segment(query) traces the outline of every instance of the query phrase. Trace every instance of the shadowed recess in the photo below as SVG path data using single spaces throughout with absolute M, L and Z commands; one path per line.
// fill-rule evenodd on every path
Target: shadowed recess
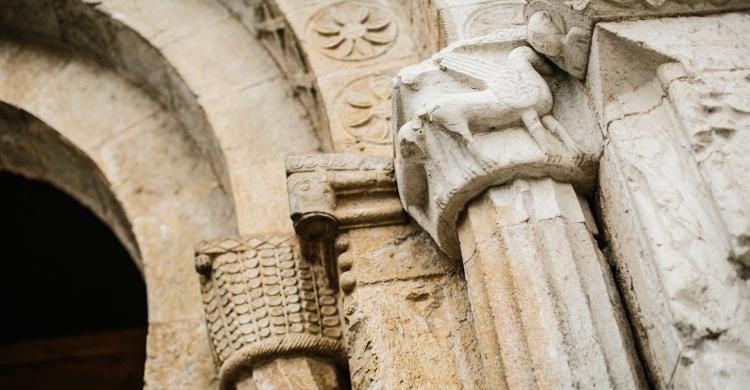
M 127 252 L 108 227 L 86 208 L 64 193 L 49 185 L 0 171 L 0 234 L 1 256 L 5 276 L 0 288 L 4 297 L 3 330 L 0 334 L 0 388 L 49 388 L 54 382 L 54 388 L 141 388 L 142 383 L 147 317 L 146 291 L 143 279 Z

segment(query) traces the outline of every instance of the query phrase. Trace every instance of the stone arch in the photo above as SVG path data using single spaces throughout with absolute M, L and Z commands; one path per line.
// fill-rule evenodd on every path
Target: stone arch
M 279 70 L 248 30 L 218 3 L 201 1 L 160 2 L 142 1 L 107 1 L 94 4 L 82 1 L 15 1 L 0 11 L 0 100 L 40 122 L 75 146 L 99 169 L 115 199 L 122 203 L 125 236 L 129 233 L 147 283 L 149 306 L 148 358 L 145 375 L 147 385 L 159 388 L 207 388 L 215 375 L 208 348 L 197 280 L 192 264 L 192 247 L 196 241 L 230 235 L 272 231 L 293 231 L 288 216 L 284 178 L 284 155 L 318 151 L 319 144 L 304 112 L 288 90 Z M 76 198 L 88 205 L 86 198 Z
M 192 266 L 192 244 L 203 238 L 237 233 L 232 203 L 205 157 L 175 119 L 155 101 L 114 72 L 89 59 L 35 45 L 4 42 L 0 47 L 0 61 L 4 76 L 0 82 L 0 98 L 3 102 L 2 168 L 50 182 L 64 190 L 90 208 L 112 228 L 130 251 L 143 273 L 147 288 L 149 311 L 148 363 L 145 376 L 147 383 L 157 386 L 187 371 L 197 371 L 199 380 L 210 380 L 213 370 L 205 342 L 198 287 Z M 192 343 L 182 342 L 188 353 L 175 354 L 167 349 L 176 342 L 173 337 L 193 339 Z
M 112 69 L 144 91 L 174 117 L 208 160 L 236 209 L 237 228 L 240 233 L 267 231 L 291 231 L 286 202 L 281 200 L 284 194 L 284 156 L 320 150 L 320 144 L 301 105 L 296 101 L 277 67 L 249 30 L 219 3 L 194 0 L 174 2 L 131 1 L 125 2 L 112 0 L 93 3 L 79 0 L 17 1 L 0 10 L 0 28 L 12 36 L 71 49 Z M 284 107 L 271 111 L 269 107 Z
M 60 133 L 26 111 L 0 101 L 0 170 L 9 171 L 39 181 L 47 182 L 60 189 L 84 205 L 109 226 L 124 246 L 138 267 L 142 270 L 140 249 L 133 233 L 132 226 L 120 202 L 110 188 L 110 183 L 94 162 L 82 151 Z

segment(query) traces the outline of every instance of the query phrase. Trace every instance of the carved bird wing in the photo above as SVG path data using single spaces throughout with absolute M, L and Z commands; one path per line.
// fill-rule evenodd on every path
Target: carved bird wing
M 489 83 L 506 73 L 508 69 L 495 63 L 471 56 L 454 53 L 448 53 L 438 58 L 437 62 L 441 69 L 452 73 L 460 79 L 467 82 L 474 87 L 485 89 L 488 88 Z

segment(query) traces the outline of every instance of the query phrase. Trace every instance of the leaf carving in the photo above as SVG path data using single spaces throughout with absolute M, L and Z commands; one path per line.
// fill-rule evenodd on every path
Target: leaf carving
M 331 49 L 336 47 L 342 43 L 345 39 L 344 37 L 340 36 L 336 36 L 324 40 L 321 44 L 323 48 Z
M 387 34 L 379 33 L 368 32 L 364 34 L 363 39 L 369 42 L 376 44 L 385 44 L 391 42 L 393 38 Z
M 344 113 L 343 118 L 345 125 L 349 127 L 360 127 L 367 124 L 372 118 L 372 114 L 370 110 L 352 109 Z
M 330 21 L 320 21 L 313 25 L 314 30 L 323 35 L 332 35 L 340 33 L 341 29 L 341 26 L 337 24 Z
M 346 100 L 351 106 L 361 108 L 368 108 L 373 106 L 372 102 L 370 98 L 367 94 L 357 91 L 352 90 L 352 91 L 347 92 L 346 96 Z

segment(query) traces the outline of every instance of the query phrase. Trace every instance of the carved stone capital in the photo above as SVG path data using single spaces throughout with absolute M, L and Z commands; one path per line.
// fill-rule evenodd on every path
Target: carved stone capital
M 522 34 L 502 33 L 452 45 L 421 64 L 403 69 L 394 83 L 395 126 L 398 130 L 395 141 L 395 168 L 402 204 L 409 214 L 428 232 L 450 257 L 461 258 L 456 227 L 458 217 L 468 202 L 489 188 L 520 178 L 549 178 L 571 184 L 584 194 L 593 186 L 601 137 L 588 107 L 588 100 L 581 84 L 567 75 L 553 72 L 552 67 L 527 45 Z
M 310 356 L 326 358 L 341 366 L 346 366 L 346 351 L 342 339 L 337 295 L 322 267 L 301 256 L 299 246 L 293 237 L 281 236 L 242 237 L 198 243 L 195 252 L 195 267 L 199 274 L 209 337 L 219 373 L 220 386 L 223 390 L 231 388 L 258 364 L 282 356 Z
M 530 2 L 525 11 L 529 44 L 577 79 L 584 79 L 586 75 L 593 27 L 598 21 L 650 18 L 681 15 L 693 15 L 750 9 L 750 3 L 745 0 L 578 0 L 570 1 L 548 0 L 535 0 Z
M 348 229 L 357 227 L 374 226 L 403 222 L 405 216 L 398 199 L 392 161 L 384 157 L 349 154 L 312 154 L 301 156 L 291 156 L 287 158 L 287 180 L 289 195 L 290 213 L 297 233 L 305 237 L 334 235 L 337 229 Z

